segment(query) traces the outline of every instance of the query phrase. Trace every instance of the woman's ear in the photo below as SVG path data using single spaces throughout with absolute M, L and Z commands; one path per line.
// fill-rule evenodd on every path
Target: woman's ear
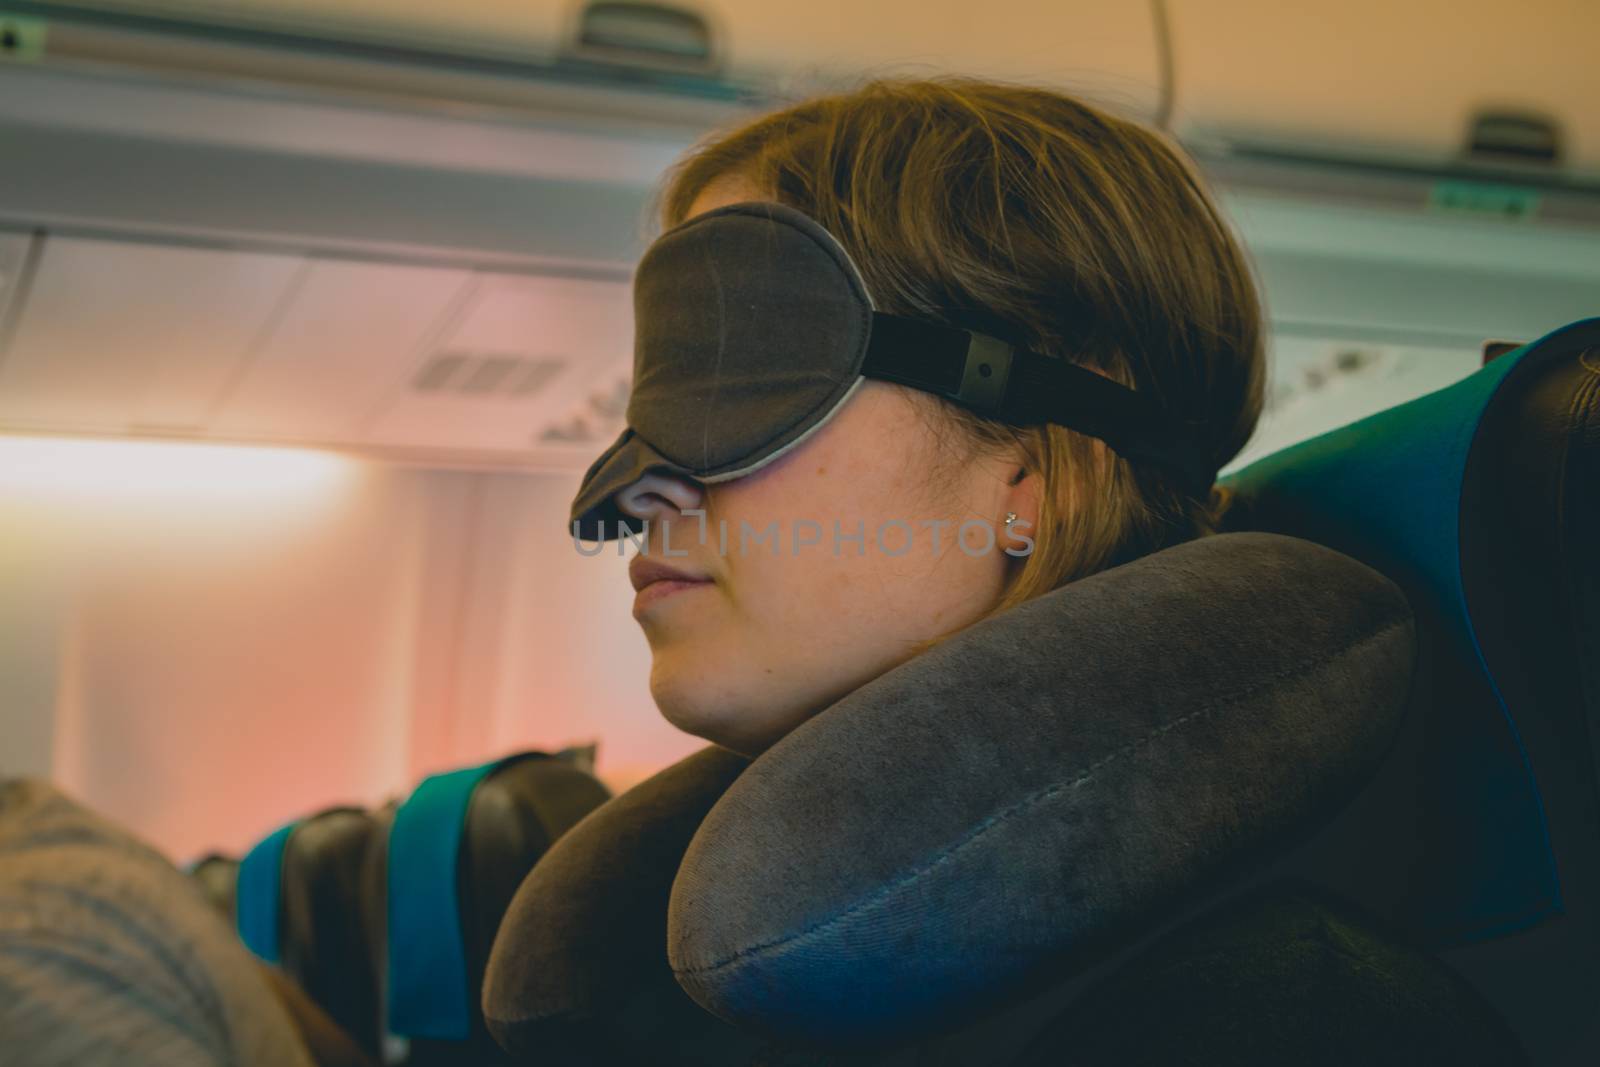
M 1040 475 L 1019 464 L 1009 481 L 1004 503 L 1007 513 L 1016 515 L 1016 519 L 1012 525 L 1018 528 L 1018 532 L 1026 533 L 1037 529 L 1043 481 Z
M 1014 471 L 1005 494 L 1006 517 L 1017 516 L 1007 524 L 1000 543 L 1006 550 L 1006 555 L 1011 555 L 1013 566 L 1022 563 L 1022 558 L 1033 554 L 1038 528 L 1038 508 L 1045 480 L 1027 467 L 1018 466 Z

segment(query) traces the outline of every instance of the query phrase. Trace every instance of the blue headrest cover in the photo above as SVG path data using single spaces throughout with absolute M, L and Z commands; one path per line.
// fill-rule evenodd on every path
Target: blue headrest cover
M 286 844 L 292 832 L 300 824 L 298 819 L 278 829 L 255 845 L 240 862 L 237 878 L 236 901 L 236 926 L 243 942 L 258 958 L 275 965 L 280 959 L 279 924 L 282 864 Z
M 471 1011 L 457 881 L 458 859 L 469 805 L 477 786 L 505 761 L 498 759 L 478 766 L 435 775 L 425 779 L 398 809 L 389 834 L 387 864 L 387 1030 L 394 1035 L 464 1041 L 470 1036 Z
M 1460 548 L 1461 494 L 1471 448 L 1483 415 L 1506 380 L 1562 353 L 1557 341 L 1574 331 L 1595 327 L 1600 318 L 1567 325 L 1504 355 L 1454 385 L 1273 454 L 1221 481 L 1246 496 L 1270 497 L 1272 512 L 1290 524 L 1282 531 L 1316 540 L 1366 561 L 1400 582 L 1419 615 L 1436 617 L 1457 659 L 1476 668 L 1493 697 L 1486 709 L 1461 708 L 1450 730 L 1431 742 L 1431 785 L 1455 805 L 1452 817 L 1470 829 L 1420 865 L 1426 880 L 1426 912 L 1417 918 L 1438 944 L 1472 942 L 1524 928 L 1561 909 L 1559 886 L 1542 801 L 1518 728 L 1486 665 L 1465 599 Z

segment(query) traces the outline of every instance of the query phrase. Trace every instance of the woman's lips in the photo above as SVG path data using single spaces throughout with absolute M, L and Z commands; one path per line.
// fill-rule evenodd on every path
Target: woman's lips
M 636 619 L 651 605 L 676 593 L 713 584 L 709 577 L 684 568 L 673 566 L 641 554 L 632 560 L 629 567 L 630 581 L 636 591 L 633 613 Z
M 664 599 L 682 591 L 709 586 L 713 584 L 709 579 L 689 580 L 663 578 L 653 581 L 639 589 L 636 595 L 633 607 L 633 614 L 637 617 L 650 606 Z

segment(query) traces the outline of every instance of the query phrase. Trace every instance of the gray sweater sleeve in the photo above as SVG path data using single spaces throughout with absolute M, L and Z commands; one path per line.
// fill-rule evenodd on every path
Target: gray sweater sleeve
M 310 1067 L 310 1061 L 286 1012 L 271 991 L 256 961 L 186 876 L 154 850 L 39 780 L 0 781 L 0 1062 L 40 1067 L 97 1067 L 114 1064 L 130 1067 Z

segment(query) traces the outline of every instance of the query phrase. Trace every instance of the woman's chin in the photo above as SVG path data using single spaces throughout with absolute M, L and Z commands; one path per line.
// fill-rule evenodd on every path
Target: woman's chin
M 651 677 L 651 692 L 663 718 L 677 729 L 753 758 L 788 731 L 782 715 L 774 713 L 784 706 L 777 693 L 743 692 L 727 678 L 712 679 L 699 672 L 675 670 L 670 658 L 658 655 L 654 661 Z

